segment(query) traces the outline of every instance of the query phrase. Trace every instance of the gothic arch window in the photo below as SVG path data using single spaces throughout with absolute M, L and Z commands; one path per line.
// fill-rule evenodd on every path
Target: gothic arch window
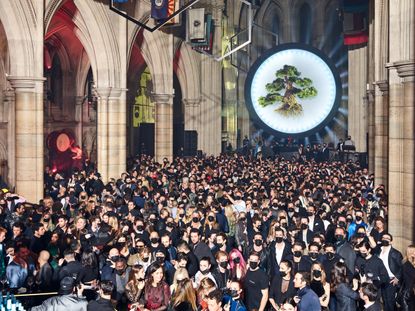
M 299 28 L 299 42 L 308 44 L 311 40 L 312 34 L 312 14 L 310 5 L 307 3 L 303 3 L 300 7 L 298 12 Z
M 273 36 L 273 44 L 274 46 L 279 44 L 281 40 L 280 39 L 280 24 L 279 17 L 277 13 L 278 12 L 274 12 L 271 25 L 271 30 L 274 35 Z

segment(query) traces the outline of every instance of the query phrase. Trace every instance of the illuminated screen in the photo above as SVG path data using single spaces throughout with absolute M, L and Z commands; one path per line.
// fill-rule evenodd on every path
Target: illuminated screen
M 301 44 L 284 44 L 265 52 L 254 64 L 249 71 L 245 86 L 246 103 L 254 122 L 276 134 L 300 136 L 310 135 L 325 126 L 334 116 L 337 111 L 340 99 L 341 86 L 339 76 L 333 64 L 320 50 Z

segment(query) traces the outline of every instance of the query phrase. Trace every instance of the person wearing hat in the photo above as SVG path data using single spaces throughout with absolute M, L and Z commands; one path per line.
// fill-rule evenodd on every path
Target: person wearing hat
M 31 311 L 64 311 L 68 310 L 75 311 L 87 311 L 87 307 L 88 303 L 86 299 L 80 296 L 83 290 L 83 286 L 77 287 L 76 294 L 74 292 L 75 284 L 75 280 L 71 277 L 67 276 L 62 279 L 60 283 L 59 295 L 50 298 L 46 300 L 40 305 L 32 308 Z

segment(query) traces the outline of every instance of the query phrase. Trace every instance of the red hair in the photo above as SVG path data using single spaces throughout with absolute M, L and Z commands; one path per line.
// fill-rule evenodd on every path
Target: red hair
M 243 256 L 239 250 L 234 248 L 234 249 L 231 250 L 229 254 L 229 263 L 230 267 L 231 275 L 236 275 L 236 265 L 233 261 L 233 257 L 237 257 L 240 259 L 240 263 L 239 264 L 241 268 L 243 274 L 241 279 L 243 279 L 246 273 L 246 262 L 243 257 Z

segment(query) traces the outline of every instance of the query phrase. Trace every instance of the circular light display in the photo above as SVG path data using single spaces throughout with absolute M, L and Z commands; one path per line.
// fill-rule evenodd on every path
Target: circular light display
M 56 140 L 56 146 L 58 151 L 63 152 L 64 152 L 69 149 L 69 148 L 71 144 L 69 136 L 65 133 L 60 133 Z
M 255 122 L 278 135 L 285 135 L 304 136 L 309 135 L 319 130 L 333 118 L 338 108 L 341 95 L 341 88 L 340 79 L 335 67 L 331 62 L 320 50 L 300 44 L 284 44 L 265 52 L 254 64 L 249 71 L 245 86 L 245 96 L 248 109 Z

